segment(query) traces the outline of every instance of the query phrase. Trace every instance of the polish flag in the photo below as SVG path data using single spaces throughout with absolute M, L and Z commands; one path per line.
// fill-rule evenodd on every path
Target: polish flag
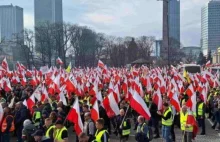
M 136 91 L 134 91 L 134 95 L 132 97 L 131 95 L 130 102 L 130 106 L 137 112 L 141 115 L 145 117 L 145 119 L 150 120 L 151 115 L 147 106 L 143 99 L 139 96 L 141 95 L 138 95 Z
M 109 118 L 111 118 L 111 117 L 119 115 L 119 108 L 117 103 L 114 97 L 113 92 L 112 91 L 103 101 L 103 105 L 106 111 Z
M 37 86 L 37 84 L 36 77 L 34 75 L 33 77 L 30 81 L 30 84 L 33 86 Z
M 99 118 L 99 111 L 98 104 L 97 100 L 96 100 L 91 110 L 91 117 L 94 122 L 96 122 Z
M 49 85 L 51 86 L 48 87 L 48 92 L 50 95 L 54 95 L 55 91 L 55 87 L 53 83 Z
M 62 101 L 63 105 L 67 106 L 67 102 L 65 96 L 64 97 L 65 91 L 65 87 L 67 86 L 63 85 L 65 86 L 62 86 L 60 90 L 61 90 L 59 94 L 59 101 Z
M 1 65 L 4 70 L 8 72 L 9 70 L 8 64 L 6 58 L 6 56 L 3 60 Z
M 153 102 L 159 107 L 157 107 L 159 111 L 162 110 L 162 98 L 161 93 L 159 88 L 155 93 L 154 91 L 153 98 Z
M 77 86 L 77 82 L 76 81 L 74 77 L 74 79 L 70 77 L 70 79 L 69 77 L 66 81 L 66 90 L 69 92 L 74 92 L 75 91 Z
M 211 65 L 211 61 L 209 60 L 206 64 L 205 66 L 208 67 Z
M 176 92 L 172 95 L 174 96 L 168 96 L 170 99 L 170 104 L 173 105 L 177 112 L 180 112 L 180 104 L 177 94 L 177 92 Z
M 192 84 L 189 84 L 191 85 L 187 88 L 186 93 L 189 97 L 193 95 L 194 91 Z
M 62 65 L 63 63 L 63 61 L 58 57 L 56 61 L 57 63 L 58 64 Z
M 191 97 L 190 97 L 186 103 L 186 106 L 188 106 L 192 112 L 193 111 L 195 114 L 196 112 L 196 94 L 195 91 Z
M 105 65 L 100 59 L 98 62 L 98 67 L 103 68 L 105 67 Z
M 24 75 L 21 81 L 22 86 L 26 86 L 27 81 L 25 76 Z
M 186 125 L 190 125 L 193 126 L 193 138 L 194 140 L 197 134 L 199 129 L 198 130 L 198 125 L 196 120 L 192 112 L 193 111 L 188 111 L 188 112 L 187 118 Z
M 74 123 L 74 128 L 76 132 L 77 136 L 83 131 L 83 125 L 80 114 L 79 104 L 78 97 L 76 97 L 75 101 L 72 108 L 71 109 L 68 114 L 66 118 L 68 120 L 73 123 Z
M 32 108 L 35 104 L 35 98 L 33 93 L 26 101 L 27 107 L 31 112 L 32 110 Z
M 38 86 L 33 93 L 33 94 L 38 101 L 41 101 L 41 92 L 42 90 L 41 85 L 38 85 Z
M 7 92 L 12 91 L 11 83 L 10 83 L 9 79 L 5 79 L 4 86 L 4 90 Z
M 42 94 L 41 101 L 43 102 L 47 99 L 49 99 L 48 93 L 45 86 L 43 86 L 42 89 Z

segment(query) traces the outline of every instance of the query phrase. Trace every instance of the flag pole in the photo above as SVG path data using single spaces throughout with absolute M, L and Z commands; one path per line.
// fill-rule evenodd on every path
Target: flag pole
M 125 120 L 125 118 L 127 115 L 127 113 L 130 107 L 130 105 L 129 105 L 126 110 L 124 117 L 120 126 L 120 128 L 121 128 Z

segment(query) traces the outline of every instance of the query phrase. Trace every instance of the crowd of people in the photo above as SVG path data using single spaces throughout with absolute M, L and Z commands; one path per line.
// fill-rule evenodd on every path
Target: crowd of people
M 8 69 L 2 64 L 4 70 L 0 71 L 1 75 L 0 108 L 1 131 L 0 136 L 1 142 L 12 142 L 11 137 L 15 135 L 17 142 L 66 142 L 70 141 L 85 142 L 109 142 L 112 135 L 118 136 L 120 141 L 124 142 L 128 141 L 133 128 L 135 132 L 135 140 L 138 142 L 147 142 L 153 139 L 163 138 L 167 142 L 175 142 L 176 140 L 174 128 L 177 126 L 182 132 L 183 142 L 191 142 L 195 137 L 197 133 L 197 126 L 201 127 L 201 135 L 206 135 L 206 130 L 205 119 L 210 118 L 214 123 L 213 127 L 217 132 L 220 128 L 220 87 L 218 75 L 212 73 L 207 70 L 200 74 L 193 74 L 188 73 L 184 75 L 174 68 L 168 69 L 150 69 L 146 67 L 141 67 L 129 70 L 125 68 L 107 68 L 101 65 L 94 69 L 85 69 L 75 68 L 70 71 L 66 71 L 62 69 L 52 69 L 42 76 L 40 80 L 33 84 L 33 78 L 40 78 L 40 71 L 33 70 L 32 75 L 25 85 L 22 83 L 24 76 L 19 76 L 19 72 L 23 72 L 27 73 L 30 70 L 17 68 L 13 75 L 8 75 Z M 83 125 L 80 133 L 76 133 L 75 140 L 69 138 L 76 131 L 75 126 L 80 124 L 72 123 L 69 119 L 70 117 L 78 122 L 81 121 Z M 78 101 L 80 117 L 69 115 L 75 101 Z M 99 117 L 95 120 L 93 118 L 93 113 L 92 109 L 95 105 L 97 100 Z M 138 105 L 134 106 L 132 100 L 136 93 L 141 100 Z M 106 107 L 105 99 L 112 93 L 113 97 L 109 99 L 109 105 Z M 75 87 L 72 91 L 66 82 L 70 82 Z M 51 92 L 51 84 L 55 86 Z M 112 102 L 116 102 L 116 106 L 112 106 Z M 45 96 L 45 90 L 49 93 Z M 18 82 L 14 82 L 15 77 Z M 143 100 L 144 104 L 140 104 Z M 19 82 L 16 77 L 19 77 Z

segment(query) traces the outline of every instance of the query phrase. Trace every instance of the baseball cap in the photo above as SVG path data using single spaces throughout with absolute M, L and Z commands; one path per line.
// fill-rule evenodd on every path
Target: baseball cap
M 37 130 L 31 135 L 34 136 L 43 136 L 44 135 L 42 130 Z

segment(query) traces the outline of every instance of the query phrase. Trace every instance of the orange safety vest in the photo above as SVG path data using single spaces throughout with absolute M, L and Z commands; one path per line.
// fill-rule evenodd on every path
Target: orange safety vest
M 11 115 L 9 115 L 5 117 L 2 124 L 1 132 L 5 132 L 5 131 L 7 127 L 7 122 L 6 121 L 7 117 L 12 117 L 13 119 L 11 127 L 9 131 L 10 132 L 14 131 L 15 129 L 14 121 L 14 117 Z

